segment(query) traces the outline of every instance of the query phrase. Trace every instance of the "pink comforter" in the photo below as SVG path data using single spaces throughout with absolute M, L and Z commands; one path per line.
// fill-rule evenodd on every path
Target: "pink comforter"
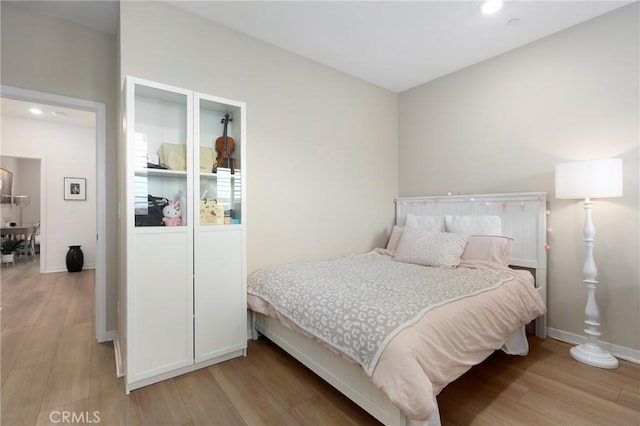
M 516 330 L 544 313 L 546 308 L 541 298 L 534 287 L 532 275 L 525 271 L 516 271 L 490 263 L 463 261 L 459 267 L 477 269 L 490 268 L 508 272 L 516 278 L 494 289 L 438 307 L 428 312 L 415 324 L 404 329 L 391 340 L 380 357 L 371 379 L 407 417 L 417 420 L 428 420 L 435 410 L 434 397 L 446 386 L 473 366 L 481 362 L 495 350 L 500 348 Z M 267 302 L 249 294 L 248 301 L 250 309 L 264 314 L 281 318 Z M 289 327 L 296 328 L 290 321 L 282 321 Z

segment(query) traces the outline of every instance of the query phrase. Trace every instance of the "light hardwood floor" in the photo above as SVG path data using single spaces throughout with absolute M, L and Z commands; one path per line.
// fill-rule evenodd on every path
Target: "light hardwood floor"
M 148 425 L 373 425 L 380 424 L 265 338 L 249 342 L 249 355 L 135 391 L 126 397 L 122 379 L 116 378 L 112 343 L 98 344 L 94 338 L 94 311 L 93 272 L 42 274 L 37 273 L 37 261 L 1 269 L 1 373 L 2 385 L 1 424 L 8 426 L 59 424 Z M 446 388 L 439 397 L 443 425 L 640 425 L 640 366 L 623 361 L 619 369 L 610 371 L 591 368 L 574 361 L 568 354 L 569 345 L 553 340 L 530 337 L 531 351 L 528 357 L 512 357 L 498 352 Z

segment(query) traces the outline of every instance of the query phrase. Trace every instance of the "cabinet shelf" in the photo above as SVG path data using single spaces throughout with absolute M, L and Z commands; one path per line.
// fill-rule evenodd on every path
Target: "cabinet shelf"
M 135 168 L 135 176 L 149 176 L 172 177 L 185 177 L 187 173 L 186 171 L 173 170 L 167 169 L 143 168 Z M 220 175 L 217 173 L 200 172 L 199 175 L 203 177 L 215 179 Z M 234 174 L 227 174 L 233 179 L 240 176 L 242 172 L 238 169 L 236 169 Z M 228 169 L 222 169 L 225 170 L 230 170 Z
M 136 168 L 135 173 L 136 176 L 150 176 L 173 177 L 185 178 L 187 174 L 186 171 L 173 170 L 167 169 L 143 168 Z
M 241 176 L 241 172 L 239 169 L 235 169 L 235 173 L 233 174 L 229 173 L 230 169 L 226 168 L 217 168 L 222 171 L 226 171 L 225 176 L 226 177 L 230 177 L 231 179 L 235 179 L 240 177 Z M 204 178 L 216 179 L 222 174 L 214 173 L 200 172 L 200 176 Z

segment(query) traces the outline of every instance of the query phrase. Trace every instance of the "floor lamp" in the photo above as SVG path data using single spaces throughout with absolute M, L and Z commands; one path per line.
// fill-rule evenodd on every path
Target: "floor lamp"
M 581 362 L 595 367 L 613 369 L 618 367 L 618 360 L 599 345 L 599 313 L 595 297 L 597 271 L 593 255 L 595 230 L 591 217 L 592 203 L 591 198 L 619 197 L 623 195 L 622 160 L 617 158 L 607 158 L 563 163 L 556 165 L 555 175 L 556 191 L 556 198 L 563 199 L 584 199 L 583 204 L 585 211 L 584 238 L 586 249 L 586 256 L 583 270 L 584 278 L 588 294 L 585 315 L 587 342 L 571 348 L 570 352 L 572 357 Z
M 19 222 L 20 226 L 23 226 L 22 217 L 22 212 L 23 206 L 29 205 L 30 204 L 30 200 L 28 196 L 26 195 L 18 195 L 14 196 L 14 201 L 15 205 L 19 206 L 20 210 L 20 218 Z

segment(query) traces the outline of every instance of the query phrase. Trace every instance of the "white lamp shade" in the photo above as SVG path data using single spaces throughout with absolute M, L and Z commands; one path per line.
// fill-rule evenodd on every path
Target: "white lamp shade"
M 556 193 L 556 198 L 565 199 L 594 198 L 619 197 L 623 195 L 622 160 L 618 158 L 608 158 L 606 159 L 598 159 L 561 163 L 556 165 L 555 173 Z

